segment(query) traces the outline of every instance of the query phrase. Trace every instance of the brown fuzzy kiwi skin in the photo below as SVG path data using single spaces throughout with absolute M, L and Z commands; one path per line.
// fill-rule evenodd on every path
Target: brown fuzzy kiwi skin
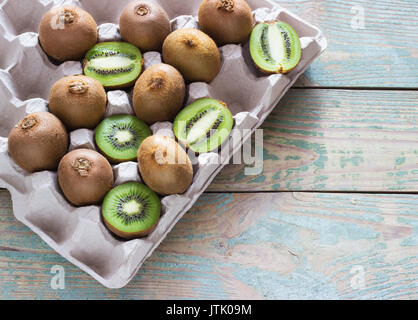
M 98 39 L 97 25 L 93 17 L 87 12 L 75 6 L 60 6 L 53 8 L 44 15 L 41 21 L 39 29 L 39 40 L 42 47 L 49 56 L 59 61 L 77 60 L 81 60 L 85 53 L 97 43 Z M 59 21 L 65 13 L 67 18 L 62 18 L 67 22 Z
M 151 67 L 144 72 L 137 81 L 133 93 L 133 106 L 136 116 L 148 124 L 151 125 L 157 122 L 172 121 L 183 106 L 186 94 L 186 88 L 184 79 L 178 70 L 171 66 L 166 64 L 158 64 Z
M 219 50 L 214 40 L 200 30 L 188 28 L 176 30 L 169 35 L 164 42 L 162 52 L 164 62 L 173 66 L 180 71 L 187 83 L 196 82 L 205 82 L 209 83 L 216 77 L 220 70 L 221 66 L 221 59 Z
M 182 194 L 188 189 L 192 182 L 193 178 L 193 168 L 190 159 L 187 154 L 179 144 L 174 140 L 165 136 L 159 135 L 154 135 L 145 139 L 142 143 L 138 151 L 138 165 L 141 176 L 148 187 L 160 195 Z
M 50 113 L 46 112 L 37 112 L 29 115 L 23 118 L 11 131 L 8 138 L 8 150 L 11 157 L 18 166 L 31 173 L 46 170 L 56 170 L 60 161 L 67 151 L 69 144 L 69 139 L 68 134 L 64 125 L 57 117 Z
M 74 130 L 82 128 L 93 129 L 97 126 L 104 117 L 107 104 L 107 96 L 105 90 L 100 82 L 92 78 L 81 75 L 75 75 L 62 78 L 55 83 L 51 89 L 49 99 L 49 108 L 50 112 L 57 116 L 66 126 L 70 130 Z
M 58 182 L 67 200 L 72 204 L 76 206 L 82 206 L 99 204 L 110 190 L 114 183 L 114 176 L 112 168 L 108 161 L 100 154 L 94 150 L 84 149 L 77 149 L 64 156 L 61 161 L 58 168 Z
M 227 44 L 239 44 L 244 43 L 248 40 L 254 25 L 254 18 L 250 7 L 245 0 L 203 0 L 199 8 L 198 15 L 200 29 L 211 36 L 220 47 Z
M 137 0 L 129 3 L 124 9 L 120 17 L 119 26 L 122 39 L 138 47 L 142 52 L 155 51 L 161 51 L 162 45 L 165 39 L 171 31 L 171 26 L 169 18 L 163 8 L 153 1 L 145 0 Z
M 107 228 L 113 233 L 117 236 L 123 239 L 128 240 L 145 237 L 153 231 L 154 231 L 157 225 L 158 225 L 159 219 L 157 219 L 157 220 L 153 226 L 145 230 L 135 233 L 130 233 L 124 232 L 118 229 L 117 229 L 110 224 L 103 218 L 103 220 Z M 102 215 L 103 217 L 103 212 Z

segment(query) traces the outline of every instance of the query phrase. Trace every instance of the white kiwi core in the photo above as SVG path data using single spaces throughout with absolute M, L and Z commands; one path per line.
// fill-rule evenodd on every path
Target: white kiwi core
M 141 210 L 142 208 L 142 204 L 133 199 L 123 204 L 122 209 L 127 216 L 132 215 L 138 214 Z
M 214 124 L 217 120 L 219 116 L 219 111 L 212 109 L 206 113 L 197 121 L 195 123 L 187 136 L 187 143 L 191 144 L 195 142 L 199 139 L 207 135 L 205 134 L 210 131 Z
M 280 30 L 275 26 L 269 26 L 268 31 L 268 36 L 270 51 L 271 57 L 277 62 L 279 62 L 283 60 L 285 56 L 285 52 L 284 47 L 282 36 Z
M 115 135 L 115 139 L 120 143 L 123 144 L 129 142 L 133 139 L 133 136 L 131 132 L 127 130 L 120 130 L 122 131 L 118 131 Z
M 99 57 L 94 59 L 90 62 L 91 64 L 94 68 L 103 70 L 110 69 L 126 68 L 130 66 L 132 64 L 132 60 L 128 57 L 124 56 L 112 56 L 108 57 Z

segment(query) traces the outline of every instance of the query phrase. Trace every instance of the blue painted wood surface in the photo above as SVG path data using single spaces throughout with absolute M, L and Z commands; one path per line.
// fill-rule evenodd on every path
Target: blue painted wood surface
M 328 48 L 320 58 L 314 62 L 305 74 L 299 80 L 296 86 L 305 87 L 315 86 L 322 87 L 339 87 L 418 88 L 418 43 L 416 39 L 418 32 L 418 6 L 417 1 L 403 0 L 379 0 L 375 1 L 361 0 L 350 1 L 344 0 L 309 0 L 287 1 L 277 0 L 279 4 L 291 10 L 320 28 L 329 40 Z
M 261 127 L 264 131 L 264 153 L 263 172 L 255 176 L 245 175 L 245 168 L 249 164 L 228 165 L 216 178 L 208 190 L 218 192 L 287 190 L 300 191 L 309 191 L 416 192 L 418 187 L 418 116 L 417 111 L 418 91 L 378 90 L 292 89 L 283 99 Z
M 314 193 L 277 193 L 205 194 L 181 220 L 128 286 L 119 290 L 105 289 L 94 280 L 55 253 L 27 228 L 14 220 L 10 208 L 11 204 L 5 191 L 0 191 L 0 278 L 1 298 L 124 299 L 180 299 L 187 298 L 222 299 L 416 299 L 418 291 L 418 195 L 389 195 Z M 51 270 L 55 265 L 63 266 L 65 271 L 65 290 L 53 290 L 50 285 L 52 277 Z

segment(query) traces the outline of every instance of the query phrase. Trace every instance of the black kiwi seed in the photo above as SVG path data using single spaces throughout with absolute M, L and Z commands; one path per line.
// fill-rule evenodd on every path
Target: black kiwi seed
M 273 62 L 275 62 L 274 61 L 270 53 L 270 49 L 268 41 L 268 26 L 265 26 L 262 31 L 261 38 L 261 45 L 263 54 L 266 60 Z

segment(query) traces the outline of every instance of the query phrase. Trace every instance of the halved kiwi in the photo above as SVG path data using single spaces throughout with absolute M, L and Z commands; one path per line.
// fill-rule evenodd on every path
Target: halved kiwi
M 96 45 L 90 50 L 87 53 L 83 63 L 84 74 L 101 82 L 104 87 L 108 89 L 114 89 L 128 87 L 134 84 L 141 72 L 144 64 L 144 61 L 141 53 L 139 49 L 131 44 L 124 42 L 104 42 Z
M 173 130 L 178 140 L 197 153 L 202 153 L 209 152 L 218 148 L 228 137 L 232 129 L 234 121 L 233 117 L 226 104 L 218 100 L 209 98 L 203 98 L 197 100 L 182 110 L 177 116 L 174 122 Z
M 278 73 L 287 73 L 294 69 L 298 64 L 301 58 L 301 47 L 300 40 L 296 32 L 291 26 L 284 22 L 278 21 L 274 21 L 272 22 L 260 23 L 253 29 L 250 40 L 250 50 L 252 58 L 257 66 L 261 71 L 269 74 Z
M 159 220 L 161 209 L 161 203 L 159 198 L 156 193 L 143 184 L 135 182 L 129 182 L 114 188 L 105 196 L 102 207 L 102 215 L 106 226 L 115 234 L 125 239 L 131 239 L 146 236 L 155 228 Z
M 139 147 L 143 140 L 152 134 L 150 128 L 141 120 L 136 117 L 129 115 L 115 115 L 103 120 L 96 129 L 95 138 L 96 143 L 100 151 L 113 163 L 120 163 L 122 162 L 136 160 Z

